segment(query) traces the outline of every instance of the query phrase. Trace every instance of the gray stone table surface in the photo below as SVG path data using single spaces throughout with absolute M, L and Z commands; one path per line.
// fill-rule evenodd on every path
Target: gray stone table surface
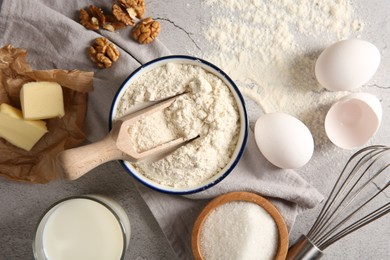
M 143 260 L 148 259 L 175 259 L 175 255 L 151 213 L 132 183 L 131 178 L 116 161 L 105 164 L 94 170 L 94 173 L 85 176 L 76 182 L 55 181 L 45 185 L 35 185 L 24 183 L 17 183 L 1 178 L 0 183 L 0 259 L 9 260 L 20 259 L 24 260 L 33 259 L 32 248 L 32 242 L 35 228 L 40 217 L 47 207 L 56 201 L 69 196 L 94 193 L 108 195 L 122 205 L 128 214 L 131 223 L 132 233 L 130 244 L 125 259 Z M 383 117 L 381 127 L 369 144 L 390 144 L 390 53 L 389 49 L 390 39 L 390 22 L 388 17 L 390 9 L 390 1 L 383 0 L 367 1 L 360 0 L 355 3 L 362 8 L 357 11 L 367 22 L 362 38 L 368 39 L 379 47 L 382 57 L 381 66 L 374 77 L 366 87 L 380 98 L 383 109 Z M 170 0 L 166 1 L 146 0 L 147 14 L 160 20 L 162 29 L 159 39 L 174 54 L 189 54 L 189 50 L 202 46 L 201 27 L 202 17 L 207 16 L 199 0 Z M 390 222 L 388 216 L 353 234 L 327 249 L 323 259 L 390 259 Z M 311 162 L 298 171 L 303 177 L 325 195 L 330 191 L 333 183 L 324 177 L 336 175 L 351 153 L 335 149 L 335 155 L 324 158 L 316 149 Z M 299 215 L 290 235 L 290 242 L 296 241 L 300 235 L 306 233 L 311 226 L 321 207 L 317 207 Z M 248 99 L 248 109 L 252 125 L 261 113 L 255 103 Z M 115 181 L 109 177 L 115 174 Z

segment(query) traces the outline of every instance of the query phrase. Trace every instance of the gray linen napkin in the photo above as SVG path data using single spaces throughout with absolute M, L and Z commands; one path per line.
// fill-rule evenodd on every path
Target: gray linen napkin
M 94 84 L 94 91 L 90 95 L 86 123 L 87 142 L 92 142 L 101 138 L 108 132 L 108 121 L 110 106 L 116 92 L 121 84 L 132 71 L 142 64 L 154 58 L 170 54 L 166 47 L 158 41 L 146 46 L 141 46 L 129 39 L 130 29 L 125 29 L 114 33 L 106 31 L 95 32 L 87 30 L 78 23 L 78 10 L 85 8 L 90 4 L 98 6 L 106 6 L 108 1 L 94 1 L 80 0 L 76 1 L 22 0 L 4 0 L 1 7 L 0 20 L 1 46 L 8 44 L 27 49 L 29 54 L 28 60 L 34 69 L 78 69 L 88 71 L 95 71 Z M 274 203 L 284 217 L 289 228 L 293 225 L 296 215 L 302 210 L 314 207 L 323 197 L 294 171 L 278 169 L 267 162 L 258 150 L 251 133 L 248 142 L 248 146 L 240 162 L 232 173 L 220 183 L 212 188 L 201 193 L 183 197 L 159 193 L 137 184 L 140 193 L 158 222 L 177 255 L 181 259 L 191 259 L 190 238 L 192 226 L 197 215 L 210 199 L 227 192 L 237 190 L 242 190 L 255 192 L 267 197 Z M 105 36 L 119 47 L 121 54 L 120 60 L 110 69 L 104 70 L 96 69 L 87 56 L 86 49 L 94 39 L 101 36 Z

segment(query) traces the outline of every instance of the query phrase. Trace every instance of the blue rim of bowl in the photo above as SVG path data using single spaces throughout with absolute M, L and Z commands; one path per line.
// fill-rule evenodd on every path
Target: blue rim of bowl
M 146 182 L 141 179 L 128 168 L 125 164 L 123 160 L 119 161 L 123 168 L 134 177 L 137 181 L 150 188 L 157 191 L 168 194 L 183 195 L 191 194 L 203 191 L 215 185 L 224 179 L 235 167 L 237 165 L 243 154 L 247 144 L 248 136 L 249 123 L 246 108 L 245 101 L 241 93 L 236 85 L 232 79 L 228 75 L 215 65 L 205 60 L 196 57 L 184 55 L 170 55 L 154 59 L 142 65 L 135 70 L 125 79 L 116 93 L 113 100 L 110 111 L 109 118 L 109 130 L 111 130 L 112 126 L 114 107 L 119 95 L 123 88 L 130 79 L 140 71 L 146 67 L 157 62 L 167 60 L 174 59 L 178 59 L 189 60 L 199 62 L 208 66 L 215 70 L 223 76 L 231 85 L 235 91 L 243 107 L 244 123 L 244 134 L 242 143 L 239 151 L 235 159 L 231 165 L 226 171 L 225 173 L 215 180 L 201 187 L 191 190 L 176 191 L 172 190 L 163 189 Z

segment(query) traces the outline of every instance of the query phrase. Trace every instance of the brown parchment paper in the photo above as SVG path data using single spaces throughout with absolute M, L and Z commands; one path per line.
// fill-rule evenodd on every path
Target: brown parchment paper
M 82 129 L 87 107 L 87 102 L 88 92 L 93 91 L 93 72 L 87 72 L 76 70 L 33 70 L 26 60 L 27 52 L 28 51 L 8 45 L 0 48 L 0 103 L 6 103 L 16 107 L 20 108 L 20 100 L 19 95 L 22 85 L 27 82 L 36 81 L 53 81 L 58 83 L 63 87 L 65 115 L 64 117 L 45 120 L 47 123 L 48 131 L 29 152 L 26 151 L 10 144 L 4 139 L 0 137 L 0 175 L 7 178 L 18 181 L 25 181 L 35 183 L 46 183 L 61 176 L 56 170 L 55 159 L 56 155 L 65 149 L 74 147 L 82 143 L 85 137 Z

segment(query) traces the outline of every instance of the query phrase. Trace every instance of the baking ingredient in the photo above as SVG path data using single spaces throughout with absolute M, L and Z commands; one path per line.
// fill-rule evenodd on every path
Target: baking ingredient
M 44 121 L 40 121 L 26 120 L 23 119 L 22 111 L 7 104 L 5 103 L 0 105 L 0 137 L 5 139 L 12 144 L 25 150 L 29 152 L 32 148 L 38 141 L 47 131 L 46 124 Z
M 133 38 L 137 41 L 142 44 L 147 44 L 152 42 L 158 35 L 160 31 L 160 26 L 159 22 L 152 19 L 152 18 L 148 17 L 140 21 L 136 24 L 132 30 L 131 34 Z
M 188 51 L 192 54 L 210 61 L 217 65 L 229 75 L 237 84 L 243 94 L 255 100 L 264 113 L 281 112 L 286 112 L 298 118 L 308 126 L 312 132 L 317 144 L 323 144 L 329 141 L 323 129 L 323 124 L 326 112 L 324 108 L 340 98 L 344 93 L 324 91 L 316 79 L 314 73 L 314 66 L 320 51 L 335 42 L 342 39 L 359 37 L 364 27 L 362 20 L 355 13 L 356 3 L 346 0 L 302 0 L 298 1 L 286 0 L 201 0 L 201 8 L 207 10 L 206 14 L 211 13 L 210 17 L 206 17 L 201 20 L 202 26 L 200 33 L 203 39 L 197 42 L 198 47 Z
M 39 82 L 32 82 L 24 84 L 21 89 L 20 94 L 20 98 L 22 109 L 24 119 L 32 120 L 53 118 L 57 117 L 61 117 L 65 115 L 64 108 L 63 93 L 61 85 L 55 82 L 48 82 L 43 81 Z
M 311 158 L 314 150 L 314 142 L 310 130 L 298 119 L 286 113 L 270 113 L 262 116 L 256 121 L 254 132 L 257 145 L 265 158 L 273 164 L 281 168 L 294 169 L 304 166 Z
M 353 93 L 342 98 L 331 107 L 328 112 L 325 119 L 325 130 L 330 140 L 336 145 L 342 148 L 351 149 L 364 145 L 376 132 L 380 126 L 382 115 L 382 109 L 381 104 L 377 97 L 368 93 Z
M 80 24 L 84 26 L 86 28 L 90 30 L 98 30 L 99 28 L 99 21 L 98 17 L 103 13 L 99 7 L 99 12 L 92 14 L 92 17 L 86 10 L 82 9 L 80 10 L 79 14 Z M 91 9 L 95 10 L 95 7 L 92 5 L 90 5 L 90 11 Z M 96 16 L 93 15 L 95 14 Z
M 101 28 L 111 31 L 115 31 L 119 29 L 122 29 L 129 25 L 132 26 L 135 24 L 135 17 L 142 18 L 144 11 L 144 0 L 120 0 L 118 4 L 114 3 L 112 7 L 112 15 L 106 15 L 101 8 L 93 5 L 89 5 L 87 10 L 83 9 L 80 10 L 79 15 L 80 24 L 82 24 L 86 29 L 93 30 L 98 30 Z
M 198 138 L 181 147 L 162 159 L 154 162 L 141 161 L 133 164 L 137 171 L 153 182 L 166 186 L 181 188 L 192 187 L 208 180 L 221 171 L 229 162 L 237 144 L 240 118 L 235 100 L 229 88 L 221 79 L 198 66 L 171 62 L 142 73 L 132 78 L 134 79 L 128 86 L 118 102 L 116 114 L 117 118 L 129 113 L 136 105 L 148 101 L 160 100 L 186 91 L 186 94 L 179 96 L 171 106 L 165 109 L 163 114 L 145 117 L 144 120 L 134 125 L 134 128 L 129 129 L 130 136 L 133 140 L 137 140 L 138 149 L 145 150 L 169 140 L 182 137 L 188 140 L 199 135 Z M 155 117 L 159 117 L 158 121 Z
M 166 143 L 175 139 L 177 135 L 168 127 L 168 123 L 164 111 L 158 111 L 146 117 L 135 122 L 133 126 L 129 128 L 128 131 L 133 144 L 136 151 L 140 153 L 151 149 L 159 145 Z
M 120 5 L 116 4 L 113 4 L 112 9 L 112 13 L 117 20 L 123 23 L 128 26 L 133 26 L 134 24 L 134 22 L 131 17 L 127 11 L 122 9 Z
M 114 16 L 119 20 L 117 21 L 121 21 L 127 25 L 133 26 L 137 21 L 138 23 L 138 19 L 142 19 L 145 11 L 145 5 L 144 0 L 118 0 L 119 4 L 113 4 L 112 8 L 112 12 Z
M 89 199 L 78 198 L 65 201 L 55 207 L 53 212 L 49 215 L 43 230 L 42 241 L 43 246 L 47 259 L 66 260 L 70 259 L 79 260 L 120 259 L 124 248 L 124 236 L 120 224 L 115 216 L 108 208 L 97 202 Z
M 108 39 L 104 37 L 98 37 L 100 38 L 96 38 L 94 43 L 88 49 L 88 54 L 91 60 L 100 68 L 110 68 L 114 62 L 118 60 L 120 56 L 120 52 L 118 50 L 115 45 L 108 41 Z
M 0 70 L 1 79 L 0 90 L 0 104 L 4 103 L 13 105 L 18 108 L 20 90 L 23 84 L 27 82 L 51 80 L 50 81 L 57 82 L 63 87 L 63 91 L 65 106 L 72 109 L 67 109 L 64 117 L 50 120 L 48 126 L 49 132 L 36 145 L 29 153 L 25 152 L 18 147 L 0 139 L 0 175 L 14 181 L 21 181 L 33 183 L 46 183 L 54 179 L 60 178 L 55 164 L 51 162 L 55 155 L 61 151 L 80 145 L 84 141 L 86 136 L 82 130 L 84 125 L 88 93 L 93 90 L 93 72 L 89 72 L 77 70 L 64 70 L 60 69 L 42 70 L 33 70 L 33 64 L 28 63 L 29 52 L 25 49 L 17 48 L 11 45 L 7 45 L 0 48 L 0 59 L 1 63 Z
M 334 91 L 347 91 L 359 87 L 368 82 L 375 73 L 379 66 L 380 62 L 380 53 L 376 46 L 369 42 L 357 39 L 350 39 L 337 42 L 325 49 L 319 56 L 315 65 L 315 75 L 320 84 L 329 90 Z
M 120 5 L 123 7 L 124 7 L 131 17 L 136 17 L 140 19 L 143 18 L 145 11 L 145 4 L 144 0 L 119 0 Z
M 226 203 L 214 209 L 207 217 L 204 222 L 200 235 L 200 248 L 205 260 L 212 259 L 244 259 L 248 260 L 253 259 L 274 259 L 278 246 L 278 242 L 279 238 L 276 224 L 272 217 L 261 207 L 254 203 L 242 201 L 235 201 Z
M 111 14 L 107 15 L 103 12 L 102 8 L 93 5 L 89 5 L 88 10 L 82 9 L 80 10 L 79 15 L 80 24 L 82 24 L 86 29 L 93 30 L 98 30 L 101 28 L 112 32 L 117 30 L 122 29 L 128 26 L 133 26 L 140 20 L 138 19 L 142 19 L 145 12 L 145 4 L 144 0 L 119 0 L 114 2 L 111 9 Z
M 101 27 L 104 29 L 111 31 L 115 31 L 119 29 L 122 29 L 126 27 L 126 24 L 121 21 L 116 19 L 115 16 L 105 15 L 102 9 L 93 5 L 89 5 L 88 9 L 90 11 L 89 12 L 83 9 L 80 10 L 79 19 L 80 19 L 80 23 L 86 28 L 90 30 L 97 30 Z
M 150 17 L 143 19 L 145 11 L 145 4 L 144 0 L 119 0 L 118 3 L 113 3 L 111 10 L 112 15 L 105 15 L 102 9 L 93 5 L 89 5 L 88 11 L 84 9 L 81 9 L 79 15 L 80 23 L 86 28 L 90 30 L 99 30 L 101 27 L 112 32 L 126 27 L 127 26 L 134 26 L 131 33 L 132 38 L 142 44 L 147 44 L 152 42 L 158 35 L 160 31 L 160 26 L 159 22 L 154 20 Z M 96 54 L 92 55 L 94 60 L 96 60 Z M 106 62 L 99 61 L 104 64 Z
M 101 26 L 102 26 L 106 24 L 106 17 L 103 12 L 102 9 L 93 5 L 89 5 L 89 12 L 91 13 L 91 17 L 89 17 L 89 15 L 86 11 L 82 9 L 80 12 L 80 20 L 81 24 L 85 26 L 86 28 L 94 30 L 98 30 L 100 25 Z M 90 27 L 92 23 L 92 28 L 89 28 Z

